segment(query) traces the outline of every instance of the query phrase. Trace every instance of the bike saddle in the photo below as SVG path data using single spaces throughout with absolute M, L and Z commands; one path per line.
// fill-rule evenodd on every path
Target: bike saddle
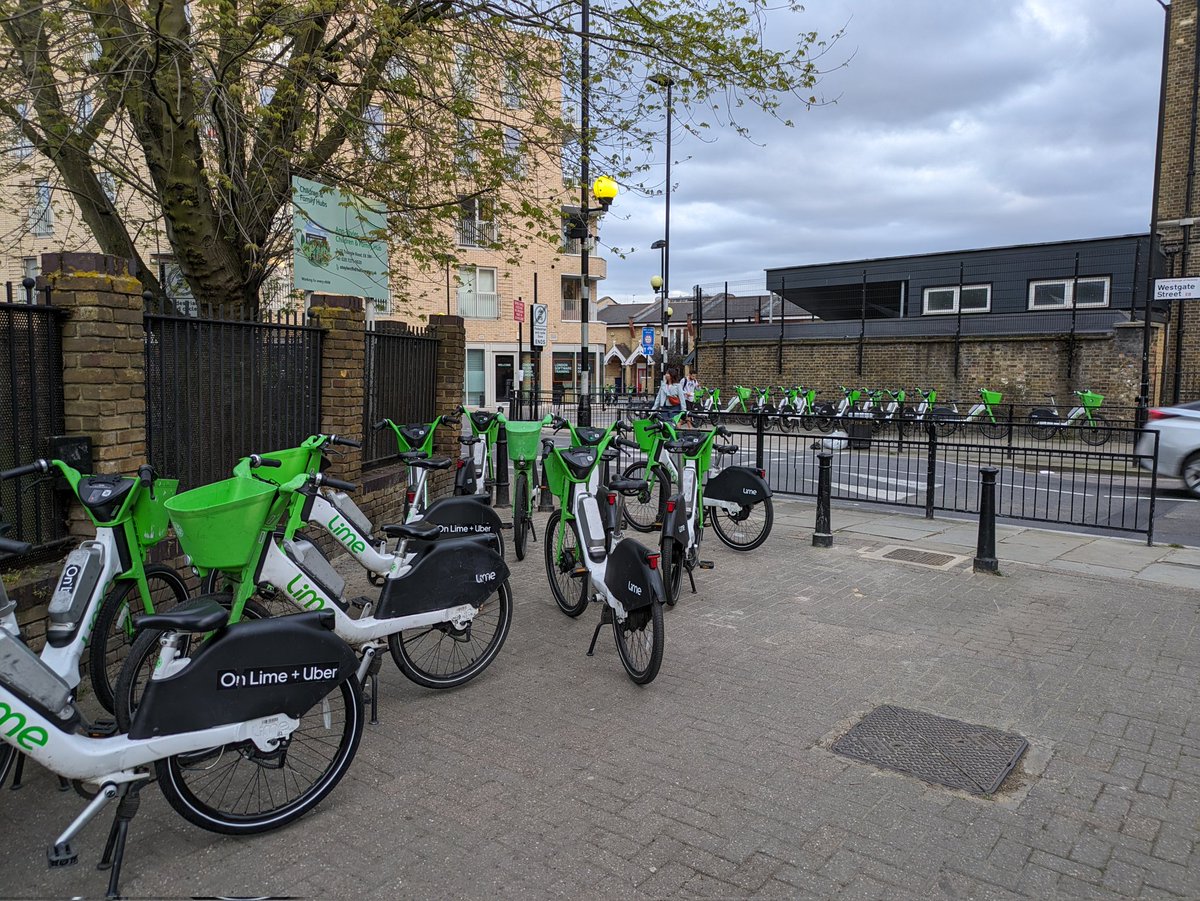
M 449 469 L 453 465 L 453 461 L 449 458 L 423 458 L 414 460 L 409 464 L 414 467 L 432 471 Z
M 647 489 L 649 484 L 645 479 L 615 479 L 610 481 L 607 487 L 610 491 L 625 492 L 633 493 L 642 491 Z
M 737 445 L 714 445 L 714 450 L 720 454 L 732 454 L 737 453 L 741 448 Z
M 398 454 L 399 459 L 404 462 L 411 465 L 416 461 L 424 459 L 428 457 L 428 454 L 423 451 L 415 451 L 402 452 Z
M 486 431 L 491 425 L 498 414 L 494 412 L 480 411 L 475 411 L 470 413 L 471 419 L 477 429 L 481 431 Z
M 410 523 L 401 523 L 382 525 L 382 532 L 389 537 L 419 540 L 426 540 L 436 538 L 441 532 L 440 526 L 434 523 L 420 520 Z
M 398 427 L 400 434 L 411 444 L 419 444 L 423 442 L 429 433 L 430 429 L 427 424 L 411 424 Z
M 213 631 L 225 625 L 229 616 L 229 610 L 210 597 L 204 597 L 185 602 L 176 608 L 166 612 L 139 616 L 135 622 L 135 627 L 138 631 L 148 629 L 201 633 Z
M 676 440 L 666 442 L 664 446 L 669 453 L 690 453 L 695 451 L 702 444 L 702 439 L 698 436 L 684 436 Z
M 464 437 L 459 437 L 458 442 L 459 440 L 460 445 L 467 446 L 472 446 L 479 443 L 483 440 L 481 436 L 468 436 Z

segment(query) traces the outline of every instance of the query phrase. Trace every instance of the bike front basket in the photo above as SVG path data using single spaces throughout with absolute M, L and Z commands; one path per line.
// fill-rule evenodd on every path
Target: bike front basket
M 170 479 L 156 479 L 153 484 L 154 499 L 150 497 L 150 492 L 143 488 L 133 506 L 131 514 L 139 545 L 143 548 L 150 548 L 158 543 L 166 536 L 170 523 L 165 503 L 176 495 L 178 488 L 178 480 Z
M 1001 392 L 997 392 L 984 389 L 981 392 L 981 396 L 985 404 L 989 406 L 994 406 L 1000 404 L 1003 396 Z
M 634 438 L 640 449 L 643 453 L 649 454 L 653 451 L 656 440 L 662 440 L 664 436 L 669 439 L 675 437 L 675 431 L 671 423 L 666 423 L 655 417 L 633 420 Z M 661 424 L 667 425 L 667 432 L 665 436 L 656 429 Z
M 1094 411 L 1100 407 L 1104 399 L 1104 396 L 1088 390 L 1077 393 L 1082 404 L 1088 411 Z
M 509 459 L 514 462 L 530 462 L 535 460 L 539 451 L 543 421 L 539 420 L 533 421 L 508 420 L 505 425 L 507 435 Z
M 237 570 L 247 564 L 255 550 L 257 536 L 266 523 L 278 490 L 276 485 L 258 480 L 234 477 L 187 491 L 168 500 L 165 505 L 182 549 L 196 566 L 207 569 Z
M 543 476 L 546 484 L 553 495 L 565 500 L 567 485 L 567 473 L 566 468 L 560 457 L 558 452 L 551 452 L 547 457 L 543 466 Z

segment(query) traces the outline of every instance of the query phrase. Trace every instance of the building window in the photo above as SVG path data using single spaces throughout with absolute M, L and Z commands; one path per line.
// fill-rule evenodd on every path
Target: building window
M 518 176 L 524 176 L 524 166 L 521 148 L 521 132 L 514 127 L 506 126 L 504 130 L 503 145 L 503 153 L 506 160 L 512 165 L 514 173 Z
M 104 171 L 97 174 L 98 180 L 105 194 L 109 201 L 115 203 L 117 195 L 115 177 L 111 172 Z
M 521 92 L 519 72 L 516 63 L 509 63 L 505 65 L 504 80 L 502 90 L 502 100 L 505 107 L 509 109 L 521 109 Z
M 463 176 L 469 176 L 477 161 L 477 151 L 475 145 L 475 124 L 473 120 L 467 119 L 460 119 L 457 124 L 457 142 L 456 155 L 458 170 Z
M 567 213 L 562 216 L 562 247 L 565 254 L 577 255 L 582 252 L 583 240 L 580 235 L 587 233 L 587 223 L 581 216 L 571 213 Z
M 53 211 L 51 204 L 51 188 L 48 180 L 42 179 L 34 183 L 33 201 L 29 211 L 29 226 L 34 236 L 41 237 L 50 237 L 54 234 Z
M 483 407 L 485 403 L 486 386 L 485 351 L 481 349 L 467 349 L 466 354 L 466 364 L 465 383 L 466 405 L 474 407 Z
M 33 147 L 19 125 L 13 127 L 13 155 L 19 160 L 27 159 L 32 153 Z M 22 123 L 27 122 L 29 111 L 29 105 L 25 102 L 19 102 L 16 107 Z
M 383 156 L 384 136 L 384 115 L 382 107 L 373 105 L 365 108 L 364 117 L 366 123 L 365 142 L 368 154 L 375 159 L 379 159 Z
M 923 293 L 923 315 L 929 315 L 986 312 L 990 309 L 991 285 L 965 285 L 930 288 L 926 288 Z
M 22 257 L 22 263 L 23 279 L 28 278 L 36 279 L 40 274 L 40 266 L 38 257 L 34 256 L 32 257 Z
M 1109 303 L 1110 277 L 1089 277 L 1076 279 L 1072 278 L 1034 281 L 1029 284 L 1028 310 L 1083 308 L 1088 307 L 1107 307 Z
M 459 201 L 460 214 L 457 237 L 459 246 L 472 247 L 490 246 L 498 241 L 498 233 L 494 216 L 494 206 L 490 198 L 472 197 L 461 197 Z
M 458 307 L 458 314 L 464 318 L 487 319 L 498 319 L 500 315 L 500 304 L 496 286 L 496 269 L 465 266 L 459 268 Z

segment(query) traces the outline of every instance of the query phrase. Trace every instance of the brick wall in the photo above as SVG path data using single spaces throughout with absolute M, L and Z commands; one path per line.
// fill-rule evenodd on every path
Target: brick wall
M 44 280 L 51 286 L 53 302 L 69 311 L 62 328 L 66 433 L 91 437 L 95 472 L 133 474 L 146 457 L 143 304 L 140 282 L 130 277 L 123 262 L 97 254 L 47 254 L 43 259 Z M 363 439 L 365 340 L 363 304 L 359 298 L 316 296 L 310 312 L 325 331 L 322 346 L 321 426 L 323 433 Z M 361 485 L 353 500 L 376 525 L 397 520 L 401 515 L 406 486 L 404 467 L 392 464 L 364 470 L 361 449 L 339 448 L 340 456 L 332 455 L 329 475 Z M 48 601 L 62 561 L 4 574 L 10 593 L 18 602 L 18 619 L 27 638 L 36 649 L 44 638 Z M 447 411 L 461 402 L 465 360 L 465 331 L 460 317 L 430 316 L 430 331 L 440 341 L 437 365 L 436 411 Z M 183 572 L 183 562 L 173 537 L 156 547 L 153 557 Z M 93 536 L 95 528 L 76 504 L 69 520 L 73 536 Z M 440 455 L 457 456 L 459 448 L 451 429 L 440 430 L 437 446 Z M 430 480 L 431 498 L 451 492 L 453 473 L 444 472 Z M 344 552 L 331 537 L 321 532 L 318 544 L 330 556 Z
M 702 349 L 706 382 L 724 385 L 802 384 L 817 389 L 819 399 L 830 400 L 841 398 L 840 385 L 913 389 L 917 387 L 937 387 L 940 399 L 973 399 L 981 386 L 1002 392 L 1007 403 L 1042 403 L 1045 393 L 1054 393 L 1062 403 L 1074 389 L 1090 388 L 1106 396 L 1106 403 L 1114 406 L 1133 405 L 1140 387 L 1142 330 L 1138 327 L 1115 329 L 1113 335 L 1077 337 L 1071 378 L 1067 379 L 1067 340 L 1054 335 L 1004 338 L 964 338 L 960 344 L 959 379 L 954 379 L 954 341 L 943 338 L 867 339 L 864 346 L 862 374 L 857 374 L 858 341 L 804 340 L 784 342 L 782 371 L 777 341 L 729 341 L 727 369 L 722 379 L 722 342 L 704 342 Z M 1162 336 L 1157 334 L 1152 348 L 1161 354 Z M 1153 356 L 1152 369 L 1160 358 Z

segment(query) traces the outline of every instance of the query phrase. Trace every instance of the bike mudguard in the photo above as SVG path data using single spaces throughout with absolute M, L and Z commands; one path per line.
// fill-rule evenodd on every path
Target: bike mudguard
M 705 498 L 747 505 L 752 505 L 760 502 L 771 496 L 771 491 L 765 479 L 760 476 L 757 471 L 745 466 L 730 466 L 709 479 L 704 488 Z
M 469 496 L 476 495 L 478 484 L 474 463 L 473 457 L 458 460 L 458 468 L 455 474 L 454 492 L 456 496 Z
M 428 550 L 420 555 L 407 575 L 386 581 L 375 617 L 386 619 L 434 611 L 468 604 L 478 608 L 509 577 L 509 570 L 501 556 L 483 542 L 469 537 L 434 542 Z
M 1030 413 L 1028 418 L 1032 421 L 1045 421 L 1056 422 L 1059 420 L 1059 416 L 1055 410 L 1047 408 L 1035 408 Z
M 486 499 L 481 496 L 469 496 L 444 497 L 433 502 L 422 517 L 421 521 L 438 525 L 443 536 L 459 537 L 476 534 L 501 534 L 502 523 L 496 511 L 486 504 Z
M 625 538 L 614 547 L 608 557 L 605 578 L 605 585 L 614 597 L 623 605 L 627 612 L 643 608 L 656 601 L 660 601 L 665 597 L 660 570 L 650 566 L 649 559 L 655 554 L 633 538 Z
M 688 513 L 683 492 L 678 492 L 668 500 L 664 514 L 662 534 L 679 542 L 686 548 L 688 543 L 688 529 L 687 525 Z
M 260 620 L 247 620 L 221 629 L 199 648 L 186 668 L 165 679 L 148 681 L 128 734 L 134 739 L 146 739 L 246 721 L 281 713 L 296 719 L 311 710 L 336 686 L 356 673 L 357 659 L 350 647 L 332 631 L 334 619 L 331 611 L 317 611 Z

